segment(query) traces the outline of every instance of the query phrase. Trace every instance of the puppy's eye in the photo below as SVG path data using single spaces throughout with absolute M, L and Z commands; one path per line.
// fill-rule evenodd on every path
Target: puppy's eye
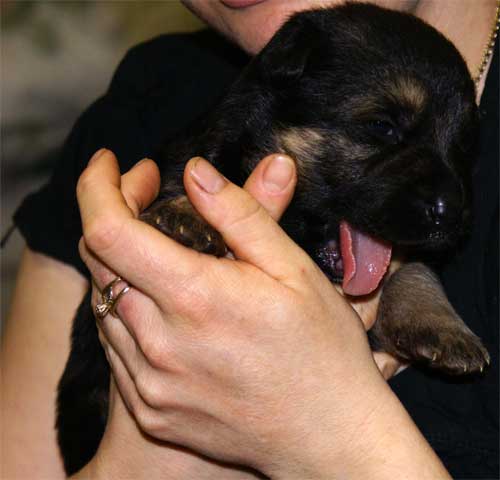
M 396 126 L 394 126 L 391 122 L 382 120 L 376 120 L 368 123 L 368 129 L 371 134 L 380 140 L 386 143 L 393 144 L 397 144 L 400 140 L 400 134 Z

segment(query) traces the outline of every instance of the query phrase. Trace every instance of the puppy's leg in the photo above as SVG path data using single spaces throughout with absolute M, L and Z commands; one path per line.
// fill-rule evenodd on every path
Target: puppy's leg
M 384 287 L 378 311 L 377 320 L 370 336 L 374 347 L 392 354 L 410 363 L 417 363 L 455 375 L 482 371 L 486 364 L 489 364 L 489 355 L 479 339 L 465 324 L 450 304 L 436 275 L 427 267 L 420 263 L 409 263 L 404 265 L 388 279 Z
M 208 224 L 198 213 L 191 204 L 186 196 L 184 195 L 175 198 L 162 200 L 154 202 L 140 217 L 142 220 L 156 228 L 166 235 L 172 238 L 178 242 L 197 251 L 218 256 L 224 256 L 227 252 L 226 247 L 221 235 Z

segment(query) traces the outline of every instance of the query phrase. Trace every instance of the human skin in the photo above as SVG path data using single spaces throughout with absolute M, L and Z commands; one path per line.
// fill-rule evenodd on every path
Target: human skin
M 120 177 L 115 157 L 109 152 L 98 152 L 80 179 L 78 190 L 84 233 L 81 255 L 101 288 L 113 275 L 102 266 L 102 261 L 133 284 L 141 284 L 141 293 L 134 290 L 122 298 L 118 307 L 119 322 L 108 316 L 99 325 L 106 353 L 125 404 L 143 430 L 158 439 L 182 445 L 218 460 L 250 466 L 272 478 L 385 478 L 389 475 L 407 478 L 448 478 L 442 466 L 380 374 L 371 354 L 361 320 L 309 257 L 294 243 L 248 193 L 222 178 L 202 158 L 189 161 L 184 180 L 187 193 L 195 207 L 222 235 L 237 259 L 219 259 L 186 249 L 135 218 L 120 190 Z M 101 465 L 110 465 L 117 453 L 110 445 L 113 439 L 107 430 L 103 439 L 104 451 L 82 474 L 98 479 L 111 476 Z M 141 188 L 132 196 L 144 206 L 154 195 Z M 111 412 L 120 405 L 115 392 Z M 144 269 L 134 268 L 140 258 Z M 111 208 L 104 210 L 98 207 L 104 202 Z M 113 412 L 109 431 L 114 430 Z
M 237 0 L 217 0 L 213 1 L 199 0 L 182 0 L 183 4 L 210 25 L 252 55 L 257 54 L 290 15 L 296 12 L 317 7 L 332 6 L 343 4 L 346 0 L 251 0 L 247 2 L 241 2 Z M 419 0 L 373 0 L 369 3 L 397 10 L 412 11 Z
M 140 477 L 141 473 L 149 478 L 155 477 L 150 468 L 152 464 L 165 475 L 172 474 L 172 478 L 184 478 L 179 475 L 194 476 L 198 478 L 248 478 L 250 473 L 239 470 L 232 470 L 219 464 L 209 463 L 200 457 L 190 456 L 185 452 L 149 442 L 137 432 L 137 427 L 113 390 L 111 412 L 121 412 L 110 417 L 110 426 L 105 435 L 97 457 L 80 475 L 97 479 L 100 475 L 105 478 L 121 477 L 122 470 L 129 472 L 132 465 L 134 469 L 134 478 Z M 290 183 L 285 189 L 278 192 L 274 189 L 266 190 L 265 185 L 270 163 L 277 156 L 272 156 L 263 160 L 246 183 L 244 188 L 265 207 L 272 218 L 277 219 L 284 210 L 293 192 L 295 177 L 293 173 Z M 134 173 L 139 171 L 137 167 L 125 175 L 121 182 L 121 189 L 135 215 L 157 194 L 154 188 L 151 195 L 137 203 L 137 199 L 141 198 L 141 181 L 148 178 L 149 182 L 156 172 L 152 171 L 131 183 Z M 97 281 L 109 282 L 114 276 L 90 255 L 82 243 L 83 256 L 87 261 Z M 143 445 L 145 452 L 131 458 L 130 449 L 127 458 L 130 464 L 123 465 L 119 452 L 122 443 Z M 367 329 L 373 321 L 373 306 L 371 301 L 356 306 L 363 312 Z M 382 355 L 379 360 L 388 377 L 392 374 L 397 365 L 389 356 Z M 146 315 L 147 309 L 136 297 L 133 308 L 141 310 L 141 318 Z M 140 189 L 132 195 L 131 190 L 134 185 Z M 290 167 L 294 168 L 294 164 L 288 159 Z M 279 178 L 288 177 L 281 172 Z M 82 184 L 88 182 L 83 175 Z M 283 167 L 283 162 L 278 161 L 278 166 Z M 150 457 L 156 458 L 154 462 L 149 461 Z M 249 243 L 243 239 L 241 243 Z
M 203 3 L 198 13 L 202 13 L 204 17 L 209 20 L 219 18 L 224 20 L 223 24 L 219 24 L 219 29 L 223 31 L 228 36 L 251 52 L 258 50 L 260 47 L 261 43 L 265 43 L 267 40 L 262 29 L 253 28 L 251 22 L 253 18 L 249 16 L 249 12 L 251 8 L 261 8 L 265 7 L 267 3 L 268 7 L 272 2 L 271 0 L 270 2 L 261 2 L 252 7 L 248 7 L 248 9 L 236 9 L 222 10 L 227 7 L 219 2 L 207 2 Z M 229 459 L 223 456 L 219 457 L 217 453 L 217 447 L 213 442 L 208 449 L 206 445 L 204 448 L 199 445 L 189 445 L 190 447 L 203 452 L 209 455 L 214 455 L 218 458 L 221 458 L 225 460 L 235 461 L 236 460 L 229 455 Z M 121 382 L 122 395 L 123 394 L 127 396 L 126 392 L 128 391 L 131 396 L 134 397 L 133 393 L 134 389 L 133 381 L 129 382 L 127 387 L 123 386 L 127 383 L 126 376 L 122 374 L 127 370 L 122 363 L 121 369 L 122 373 L 120 382 Z M 420 11 L 428 14 L 433 9 L 429 8 L 431 7 L 435 9 L 435 5 L 429 2 L 424 6 L 424 2 L 411 2 L 414 9 L 420 7 Z M 414 458 L 421 460 L 425 459 L 425 463 L 435 464 L 435 460 L 430 459 L 425 457 L 429 451 L 424 452 L 427 449 L 423 448 L 424 446 L 425 442 L 422 443 L 420 438 L 420 441 L 416 443 L 423 449 L 423 455 L 420 457 L 416 453 Z M 275 26 L 280 24 L 279 18 L 284 18 L 286 16 L 286 12 L 278 7 L 277 3 L 273 3 L 276 8 L 276 12 L 280 13 L 281 17 L 279 15 L 274 17 L 277 22 Z M 129 406 L 133 412 L 141 411 L 140 401 L 134 404 L 130 397 L 128 398 Z M 244 463 L 255 466 L 265 472 L 269 473 L 264 466 L 254 464 L 252 459 L 239 459 Z M 245 14 L 245 11 L 247 14 L 246 20 L 250 20 L 250 24 L 248 21 L 236 21 L 235 17 L 232 18 L 228 15 L 237 14 Z M 242 28 L 250 28 L 250 31 L 239 30 L 235 29 L 226 31 L 224 29 L 226 25 L 231 25 L 242 26 Z M 286 4 L 287 8 L 298 7 L 303 6 L 303 2 L 287 2 Z M 114 368 L 115 376 L 120 368 L 117 366 L 120 361 L 120 355 L 114 355 L 115 368 Z M 154 437 L 166 439 L 169 437 L 162 437 L 162 435 L 157 433 L 158 426 L 156 425 L 152 428 Z M 333 462 L 324 472 L 327 476 L 332 474 L 334 470 L 335 466 Z M 255 19 L 259 19 L 259 15 L 265 14 L 264 10 L 259 11 L 255 10 Z M 201 431 L 210 430 L 210 428 L 202 425 L 198 425 L 197 428 Z M 126 359 L 128 356 L 125 354 L 126 350 L 121 355 L 121 359 Z M 258 35 L 252 39 L 251 36 L 251 31 Z M 264 22 L 256 22 L 261 26 L 267 24 Z M 411 471 L 411 467 L 408 463 L 407 471 L 410 472 Z M 92 268 L 93 270 L 92 262 L 90 262 L 89 267 L 92 272 Z M 167 399 L 167 391 L 164 391 L 163 394 Z M 187 440 L 181 440 L 177 439 L 177 441 L 182 443 Z M 265 16 L 266 20 L 269 21 L 270 16 Z M 136 399 L 141 396 L 136 394 L 134 398 Z M 305 475 L 304 470 L 298 475 Z M 225 303 L 220 301 L 219 297 L 217 303 Z M 191 8 L 196 8 L 196 6 L 191 5 Z M 248 43 L 249 39 L 254 44 Z M 281 6 L 285 5 L 284 3 L 280 2 Z M 408 6 L 408 2 L 400 2 L 404 3 Z M 217 12 L 217 8 L 223 8 Z M 372 475 L 375 473 L 373 471 L 369 473 Z M 291 475 L 291 472 L 287 472 L 287 475 Z M 113 277 L 107 276 L 108 280 Z M 281 472 L 277 472 L 276 475 L 283 473 Z M 112 351 L 113 351 L 113 347 L 109 347 Z M 166 374 L 164 378 L 169 378 Z M 228 16 L 224 17 L 225 12 Z M 221 399 L 221 404 L 225 404 L 224 403 Z M 289 461 L 289 457 L 287 457 L 287 462 Z M 219 15 L 213 15 L 215 11 L 215 13 Z M 437 21 L 439 17 L 436 17 L 436 21 Z M 101 286 L 105 284 L 101 282 Z M 111 363 L 113 367 L 113 359 Z M 315 473 L 319 475 L 319 471 Z M 362 391 L 357 393 L 362 394 Z M 141 424 L 140 419 L 138 424 Z M 426 6 L 426 9 L 422 8 Z M 488 13 L 492 13 L 489 10 Z M 188 424 L 186 422 L 182 424 Z M 298 464 L 301 464 L 300 460 Z M 261 19 L 265 17 L 260 17 Z M 421 465 L 419 467 L 421 470 Z M 398 6 L 401 7 L 401 4 Z M 245 40 L 247 43 L 244 43 Z M 161 421 L 158 422 L 161 424 Z M 300 467 L 297 468 L 300 470 Z M 105 334 L 102 336 L 106 336 Z M 237 455 L 236 459 L 238 459 Z M 85 252 L 84 257 L 85 259 Z M 130 325 L 129 328 L 130 331 Z M 146 429 L 147 432 L 147 426 Z
M 75 270 L 60 262 L 26 248 L 19 273 L 15 296 L 2 341 L 2 450 L 2 474 L 7 478 L 65 478 L 54 435 L 54 393 L 69 347 L 70 321 L 88 285 L 85 279 Z M 480 0 L 473 2 L 457 2 L 453 0 L 418 1 L 418 9 L 413 1 L 408 4 L 421 17 L 446 34 L 456 45 L 468 63 L 472 72 L 476 71 L 489 35 L 495 7 L 495 0 Z M 142 449 L 141 438 L 152 455 L 143 458 L 158 460 L 162 466 L 170 465 L 174 470 L 170 478 L 203 478 L 204 471 L 211 478 L 227 478 L 227 470 L 217 470 L 217 477 L 203 459 L 173 448 L 162 447 L 141 435 L 128 411 L 117 407 L 116 422 L 127 435 L 121 440 L 133 438 Z M 240 33 L 234 26 L 236 34 L 231 37 L 237 43 L 247 47 L 248 51 L 257 51 L 263 40 L 252 40 L 252 30 Z M 220 2 L 197 0 L 195 8 L 215 6 Z M 239 23 L 246 24 L 250 10 L 238 12 Z M 262 30 L 263 34 L 269 36 L 280 21 L 270 21 L 271 28 Z M 403 2 L 387 0 L 387 7 L 404 8 Z M 283 5 L 294 4 L 299 8 L 298 1 L 282 0 Z M 306 8 L 318 2 L 301 1 Z M 260 23 L 255 8 L 252 7 L 255 22 Z M 123 456 L 118 454 L 116 458 L 126 467 Z M 151 467 L 150 460 L 136 466 Z M 484 80 L 478 87 L 478 99 L 484 84 Z M 224 21 L 230 26 L 232 17 L 226 17 Z M 122 184 L 122 188 L 132 187 L 127 181 Z M 119 445 L 120 434 L 114 436 Z M 20 383 L 19 378 L 31 380 Z M 323 2 L 332 5 L 339 2 Z M 214 20 L 214 25 L 223 30 Z M 387 378 L 393 369 L 386 372 Z M 137 455 L 132 460 L 141 460 Z M 35 419 L 31 413 L 37 411 Z
M 70 349 L 69 343 L 71 322 L 82 299 L 89 286 L 87 280 L 73 268 L 54 259 L 26 248 L 18 274 L 14 296 L 2 335 L 1 356 L 1 444 L 0 453 L 2 478 L 17 479 L 55 479 L 64 478 L 63 466 L 59 457 L 54 426 L 57 383 L 62 374 Z
M 233 0 L 182 0 L 183 4 L 232 41 L 252 55 L 258 53 L 280 26 L 295 12 L 316 7 L 333 6 L 345 3 L 344 0 L 264 0 L 243 8 L 230 7 Z M 490 34 L 496 6 L 495 0 L 458 1 L 454 0 L 372 0 L 368 2 L 379 6 L 411 13 L 432 25 L 452 41 L 463 56 L 473 76 L 475 76 Z M 478 102 L 484 85 L 484 80 L 478 85 Z

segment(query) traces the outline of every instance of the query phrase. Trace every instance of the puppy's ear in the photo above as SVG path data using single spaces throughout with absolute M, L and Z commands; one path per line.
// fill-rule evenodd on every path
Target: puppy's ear
M 266 46 L 255 60 L 257 64 L 258 71 L 262 79 L 269 83 L 282 86 L 286 84 L 292 83 L 300 78 L 305 72 L 312 58 L 312 54 L 319 46 L 321 36 L 317 29 L 310 22 L 304 21 L 304 18 L 299 16 L 291 19 L 282 27 Z

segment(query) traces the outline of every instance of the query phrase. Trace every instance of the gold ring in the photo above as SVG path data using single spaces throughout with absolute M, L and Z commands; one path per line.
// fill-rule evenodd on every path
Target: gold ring
M 117 277 L 107 285 L 103 290 L 101 294 L 101 303 L 98 303 L 95 308 L 95 313 L 98 319 L 101 320 L 109 313 L 116 318 L 116 310 L 119 299 L 126 293 L 131 289 L 128 285 L 118 292 L 115 298 L 113 288 L 122 280 L 121 277 Z

